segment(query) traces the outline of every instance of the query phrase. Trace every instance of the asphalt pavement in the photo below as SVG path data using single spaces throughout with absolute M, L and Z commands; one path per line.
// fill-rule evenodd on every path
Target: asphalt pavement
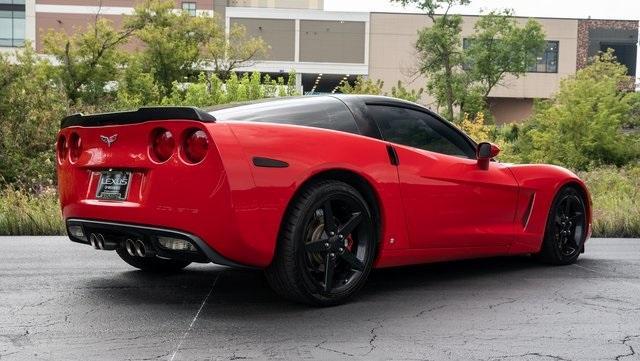
M 231 269 L 213 265 L 192 265 L 179 274 L 149 275 L 133 269 L 120 260 L 114 252 L 99 251 L 69 241 L 63 237 L 0 237 L 0 360 L 228 360 L 279 359 L 424 360 L 640 360 L 640 239 L 591 239 L 577 265 L 558 267 L 542 265 L 526 257 L 495 258 L 374 271 L 362 293 L 349 304 L 331 308 L 314 308 L 291 303 L 277 297 L 269 288 L 261 272 Z

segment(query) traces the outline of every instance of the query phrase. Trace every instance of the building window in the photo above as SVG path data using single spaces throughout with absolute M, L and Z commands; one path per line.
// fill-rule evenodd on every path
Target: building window
M 182 10 L 188 12 L 190 15 L 195 16 L 196 14 L 196 3 L 194 2 L 182 2 Z
M 0 0 L 0 47 L 19 47 L 24 45 L 25 31 L 25 4 L 24 0 Z
M 548 73 L 558 73 L 558 63 L 559 41 L 546 41 L 546 46 L 544 51 L 540 55 L 536 57 L 536 62 L 527 69 L 527 72 Z M 470 46 L 473 39 L 463 38 L 463 49 L 467 50 Z M 467 59 L 463 65 L 463 69 L 467 70 L 471 69 L 472 65 L 471 61 Z
M 558 73 L 558 65 L 559 43 L 558 41 L 547 41 L 545 50 L 536 58 L 537 62 L 528 68 L 528 72 L 547 73 Z

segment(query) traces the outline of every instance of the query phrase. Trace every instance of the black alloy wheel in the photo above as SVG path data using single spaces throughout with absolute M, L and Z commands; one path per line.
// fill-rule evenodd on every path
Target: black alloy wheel
M 587 212 L 584 198 L 575 188 L 569 187 L 565 187 L 559 192 L 554 200 L 549 216 L 542 250 L 540 256 L 544 261 L 555 264 L 569 264 L 575 262 L 582 250 L 587 234 Z
M 290 211 L 284 227 L 274 262 L 266 272 L 271 285 L 278 293 L 293 300 L 320 305 L 332 305 L 342 303 L 358 291 L 364 284 L 371 268 L 375 254 L 376 230 L 371 212 L 367 203 L 357 190 L 347 184 L 336 181 L 323 181 L 307 188 L 298 198 Z

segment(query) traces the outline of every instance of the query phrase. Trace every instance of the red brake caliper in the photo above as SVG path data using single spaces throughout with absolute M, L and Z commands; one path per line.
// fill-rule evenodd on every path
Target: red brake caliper
M 351 234 L 347 237 L 346 241 L 346 245 L 345 248 L 350 252 L 352 251 L 353 243 L 352 235 Z

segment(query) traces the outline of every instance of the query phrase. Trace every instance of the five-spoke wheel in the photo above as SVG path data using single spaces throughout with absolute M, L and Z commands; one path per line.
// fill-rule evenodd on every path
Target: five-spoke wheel
M 323 305 L 331 305 L 343 302 L 357 291 L 364 283 L 371 268 L 375 253 L 376 237 L 376 229 L 369 205 L 358 191 L 349 185 L 339 181 L 323 181 L 307 187 L 294 202 L 287 216 L 273 264 L 266 270 L 267 277 L 274 290 L 284 296 L 294 300 Z
M 587 217 L 585 201 L 581 193 L 574 188 L 570 187 L 564 187 L 556 196 L 552 205 L 549 215 L 545 237 L 540 255 L 543 260 L 555 264 L 569 264 L 575 262 L 580 254 L 587 235 Z

